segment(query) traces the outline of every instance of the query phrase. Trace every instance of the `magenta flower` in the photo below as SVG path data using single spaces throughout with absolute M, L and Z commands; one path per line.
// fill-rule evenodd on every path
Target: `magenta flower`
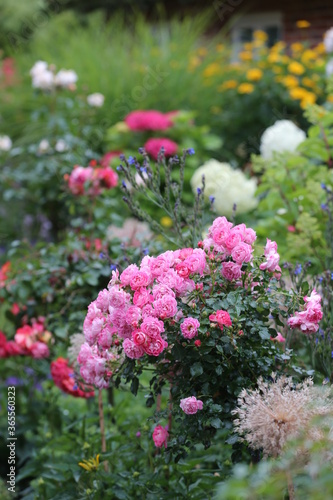
M 187 415 L 196 414 L 198 410 L 202 410 L 203 408 L 203 401 L 199 400 L 194 396 L 180 400 L 180 407 Z

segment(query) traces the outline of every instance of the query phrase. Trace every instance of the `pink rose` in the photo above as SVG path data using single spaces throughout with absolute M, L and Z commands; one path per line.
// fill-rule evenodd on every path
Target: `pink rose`
M 221 330 L 223 330 L 223 326 L 232 326 L 232 322 L 230 316 L 228 312 L 223 310 L 217 310 L 216 313 L 209 316 L 209 320 L 213 322 L 217 322 Z
M 161 333 L 165 332 L 164 331 L 164 325 L 163 321 L 159 320 L 156 318 L 152 316 L 146 316 L 143 321 L 141 325 L 141 329 L 150 339 L 154 340 L 160 337 Z
M 184 263 L 189 269 L 191 273 L 197 273 L 202 274 L 206 266 L 206 254 L 204 250 L 202 249 L 198 249 L 198 248 L 194 250 L 192 254 L 185 259 Z
M 232 257 L 235 262 L 240 265 L 244 263 L 250 262 L 252 258 L 252 253 L 253 251 L 252 246 L 246 243 L 242 242 L 236 246 L 232 249 L 231 254 Z
M 166 341 L 165 341 L 160 337 L 153 340 L 151 342 L 148 346 L 144 346 L 144 351 L 145 349 L 146 354 L 157 357 L 158 356 L 159 356 L 168 345 Z
M 179 257 L 181 260 L 185 260 L 188 257 L 193 253 L 193 248 L 182 248 L 179 253 Z
M 246 228 L 245 232 L 244 241 L 244 242 L 249 244 L 253 244 L 256 239 L 257 238 L 256 233 L 252 228 Z
M 152 276 L 156 277 L 167 272 L 170 267 L 170 261 L 164 255 L 160 255 L 159 257 L 151 259 L 149 267 L 151 272 Z
M 242 242 L 242 238 L 241 235 L 237 229 L 235 232 L 235 228 L 232 228 L 225 239 L 224 243 L 224 247 L 230 252 L 238 245 Z
M 33 358 L 38 359 L 44 358 L 49 356 L 50 352 L 48 347 L 45 343 L 37 341 L 38 342 L 33 343 L 29 350 L 29 351 Z
M 270 337 L 270 340 L 279 342 L 283 342 L 282 343 L 286 341 L 286 339 L 282 336 L 283 335 L 279 332 L 276 337 Z
M 157 314 L 161 319 L 170 318 L 174 316 L 177 312 L 177 302 L 174 297 L 168 295 L 164 295 L 161 299 L 155 300 L 153 303 L 154 308 Z
M 132 339 L 136 346 L 141 346 L 144 348 L 149 345 L 150 341 L 150 340 L 146 334 L 140 330 L 136 330 L 136 331 L 132 333 Z
M 133 301 L 134 305 L 140 308 L 153 301 L 153 296 L 152 296 L 147 288 L 139 288 L 141 289 L 135 291 L 133 298 Z
M 149 285 L 151 281 L 151 277 L 150 273 L 147 268 L 144 269 L 136 272 L 132 277 L 130 281 L 130 285 L 132 289 L 133 290 L 137 290 L 140 288 L 145 287 Z
M 109 292 L 107 289 L 103 289 L 105 290 L 100 291 L 96 300 L 95 301 L 96 306 L 100 311 L 104 312 L 108 312 L 108 311 L 110 304 L 110 297 Z
M 141 358 L 144 354 L 145 353 L 142 347 L 141 346 L 137 346 L 131 339 L 125 339 L 123 343 L 123 348 L 126 355 L 128 357 L 132 359 L 137 359 Z
M 120 278 L 121 283 L 125 286 L 129 285 L 133 276 L 138 272 L 138 268 L 135 264 L 131 264 L 121 273 Z
M 179 262 L 175 267 L 175 269 L 178 275 L 183 278 L 187 278 L 191 272 L 189 268 L 184 262 Z
M 134 327 L 137 327 L 139 322 L 141 318 L 141 311 L 140 307 L 136 307 L 135 305 L 133 306 L 131 306 L 127 309 L 125 317 L 128 324 Z
M 169 434 L 166 427 L 162 427 L 161 425 L 157 425 L 154 430 L 152 435 L 154 442 L 155 446 L 161 448 L 162 446 L 167 447 L 167 440 L 169 436 Z
M 187 339 L 191 339 L 197 335 L 200 324 L 198 320 L 194 318 L 190 317 L 187 317 L 180 326 L 183 337 Z
M 202 410 L 203 408 L 203 403 L 202 401 L 197 399 L 197 398 L 193 396 L 183 399 L 181 399 L 180 403 L 180 407 L 187 415 L 196 414 L 198 410 Z
M 222 272 L 222 276 L 228 280 L 230 281 L 239 279 L 242 276 L 241 267 L 239 264 L 232 262 L 225 262 L 223 263 Z

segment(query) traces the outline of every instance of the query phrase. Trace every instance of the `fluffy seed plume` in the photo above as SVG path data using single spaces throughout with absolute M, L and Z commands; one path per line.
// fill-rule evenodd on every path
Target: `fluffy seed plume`
M 313 387 L 313 380 L 309 378 L 295 386 L 291 377 L 283 376 L 277 379 L 274 373 L 272 375 L 273 383 L 266 383 L 261 377 L 258 381 L 258 388 L 254 390 L 243 390 L 240 394 L 238 400 L 238 406 L 232 413 L 238 417 L 234 422 L 235 430 L 242 436 L 242 440 L 246 440 L 252 449 L 262 449 L 265 457 L 270 456 L 278 456 L 287 440 L 296 437 L 301 430 L 305 428 L 314 417 L 332 412 L 332 405 L 323 404 L 323 399 L 317 397 Z

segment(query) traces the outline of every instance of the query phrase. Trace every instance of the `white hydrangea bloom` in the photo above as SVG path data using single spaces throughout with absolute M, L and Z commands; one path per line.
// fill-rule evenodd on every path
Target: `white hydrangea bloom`
M 66 70 L 62 69 L 56 74 L 55 79 L 55 85 L 65 88 L 69 88 L 74 85 L 77 81 L 78 77 L 74 70 Z
M 333 52 L 333 27 L 332 27 L 325 33 L 323 41 L 327 53 Z
M 333 74 L 333 59 L 331 59 L 327 62 L 326 67 L 326 75 L 329 76 Z
M 255 193 L 257 184 L 255 179 L 249 179 L 239 170 L 235 170 L 227 163 L 222 163 L 214 159 L 212 159 L 204 163 L 200 168 L 196 170 L 191 180 L 191 186 L 195 195 L 198 188 L 202 188 L 202 176 L 205 175 L 205 189 L 204 193 L 206 198 L 212 196 L 215 198 L 214 203 L 214 207 L 217 214 L 229 217 L 232 215 L 234 203 L 237 208 L 237 213 L 244 213 L 249 211 L 257 206 L 258 201 L 255 197 Z
M 4 136 L 0 136 L 0 151 L 8 151 L 10 150 L 12 146 L 12 142 L 9 136 L 5 135 Z
M 44 72 L 44 71 L 48 70 L 48 66 L 47 62 L 43 61 L 37 61 L 31 69 L 30 71 L 30 75 L 33 77 L 39 74 Z
M 90 106 L 95 107 L 102 107 L 104 103 L 105 98 L 103 94 L 99 93 L 94 93 L 87 96 L 87 101 Z
M 306 134 L 291 121 L 287 120 L 277 120 L 274 125 L 266 129 L 261 138 L 260 152 L 263 158 L 270 159 L 273 157 L 273 152 L 282 152 L 289 151 L 291 152 L 295 151 L 299 144 L 303 142 L 306 138 Z

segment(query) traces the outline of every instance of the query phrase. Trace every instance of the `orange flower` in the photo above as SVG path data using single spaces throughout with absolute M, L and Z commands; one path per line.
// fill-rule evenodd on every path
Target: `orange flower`
M 305 20 L 298 20 L 296 23 L 297 28 L 303 29 L 308 28 L 311 26 L 310 22 L 309 22 Z

